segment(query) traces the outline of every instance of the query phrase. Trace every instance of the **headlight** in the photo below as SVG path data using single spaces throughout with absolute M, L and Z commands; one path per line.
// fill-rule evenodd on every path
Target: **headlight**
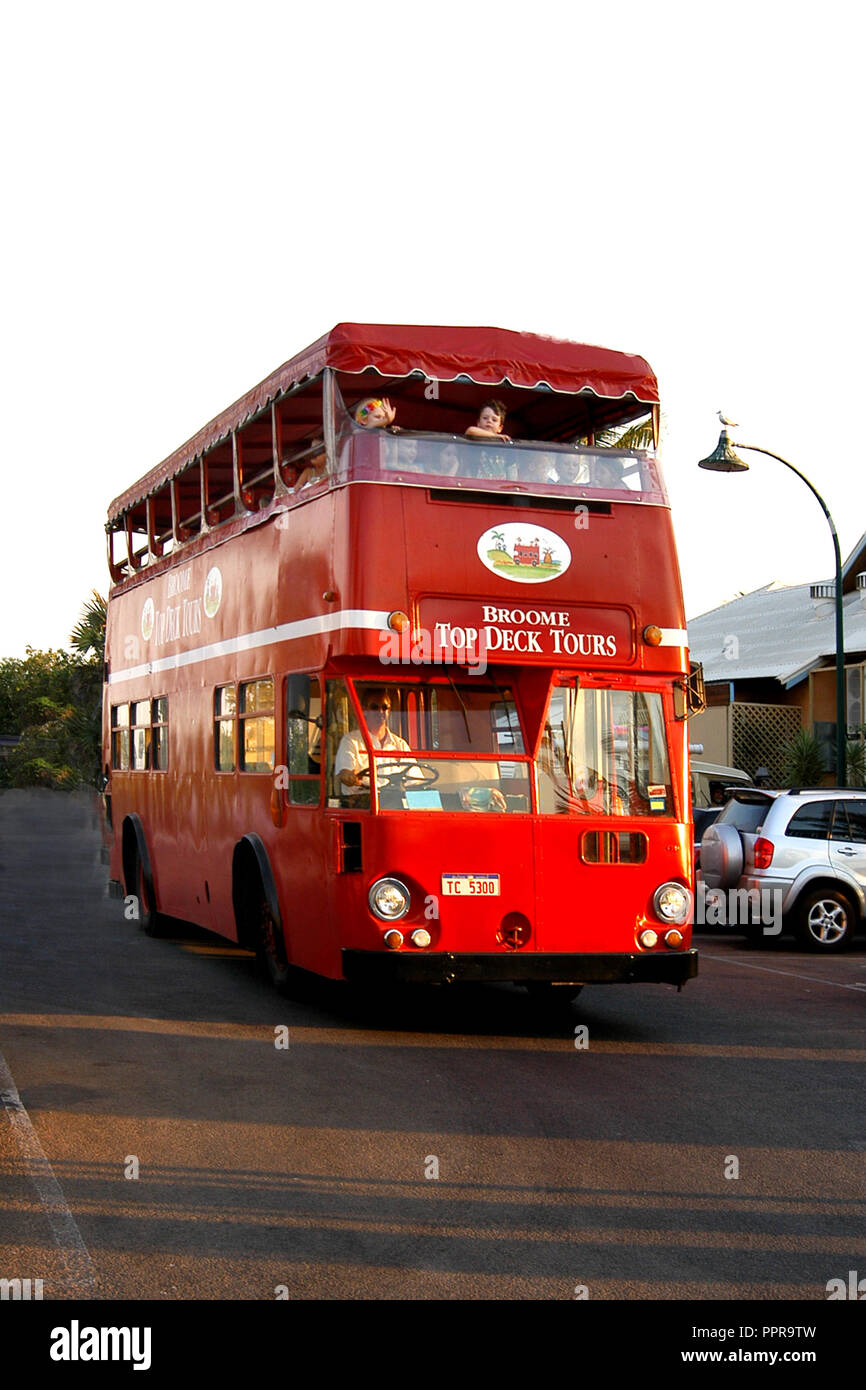
M 686 923 L 691 918 L 692 902 L 690 891 L 682 885 L 674 882 L 669 882 L 660 886 L 655 892 L 653 899 L 653 909 L 657 916 L 665 922 L 680 924 Z
M 399 920 L 408 913 L 410 905 L 410 892 L 402 882 L 394 878 L 387 878 L 377 881 L 368 892 L 368 903 L 371 910 L 380 920 L 389 921 Z

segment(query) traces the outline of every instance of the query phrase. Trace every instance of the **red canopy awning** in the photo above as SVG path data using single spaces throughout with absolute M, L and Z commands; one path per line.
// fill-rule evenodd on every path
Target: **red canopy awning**
M 484 327 L 340 324 L 305 352 L 278 370 L 274 377 L 297 372 L 298 363 L 312 375 L 327 365 L 341 372 L 358 373 L 373 368 L 385 377 L 401 377 L 419 371 L 430 380 L 449 381 L 465 375 L 475 383 L 491 386 L 508 384 L 529 389 L 546 385 L 556 392 L 575 393 L 586 390 L 600 396 L 617 398 L 630 394 L 649 404 L 659 402 L 656 378 L 643 358 L 610 350 L 531 334 Z
M 328 367 L 348 377 L 374 371 L 387 381 L 414 376 L 437 382 L 464 381 L 486 387 L 540 389 L 573 396 L 585 393 L 610 402 L 627 400 L 650 407 L 659 401 L 656 377 L 643 357 L 539 335 L 487 327 L 353 324 L 344 322 L 287 362 L 214 419 L 175 452 L 112 503 L 108 513 L 111 520 L 161 486 L 234 429 L 238 429 L 278 397 L 307 380 L 314 380 Z

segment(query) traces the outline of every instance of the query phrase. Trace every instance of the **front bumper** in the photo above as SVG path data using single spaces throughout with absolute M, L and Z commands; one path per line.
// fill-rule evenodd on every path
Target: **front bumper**
M 696 950 L 675 953 L 581 954 L 490 953 L 468 954 L 424 952 L 412 949 L 407 951 L 367 951 L 344 949 L 342 953 L 343 976 L 350 981 L 366 984 L 435 983 L 549 982 L 558 984 L 665 983 L 681 986 L 698 974 L 698 954 Z

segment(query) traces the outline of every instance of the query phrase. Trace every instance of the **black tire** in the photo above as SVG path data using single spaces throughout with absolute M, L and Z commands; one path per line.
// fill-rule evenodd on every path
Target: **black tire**
M 285 991 L 291 978 L 292 968 L 288 961 L 282 929 L 274 917 L 266 896 L 262 890 L 258 901 L 255 918 L 256 946 L 257 960 L 260 968 L 277 990 Z
M 134 891 L 138 901 L 138 921 L 140 929 L 152 937 L 158 937 L 162 934 L 163 926 L 162 920 L 156 908 L 154 895 L 148 885 L 141 856 L 136 851 L 133 875 Z
M 797 938 L 810 951 L 828 954 L 844 951 L 851 943 L 857 923 L 857 913 L 850 899 L 842 890 L 832 887 L 826 887 L 806 893 L 797 906 Z

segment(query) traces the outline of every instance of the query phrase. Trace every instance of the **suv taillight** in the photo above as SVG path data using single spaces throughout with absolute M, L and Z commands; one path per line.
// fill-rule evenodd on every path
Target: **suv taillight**
M 754 846 L 754 865 L 756 869 L 766 869 L 770 867 L 772 862 L 774 851 L 774 846 L 773 842 L 763 837 L 759 836 L 756 840 Z

